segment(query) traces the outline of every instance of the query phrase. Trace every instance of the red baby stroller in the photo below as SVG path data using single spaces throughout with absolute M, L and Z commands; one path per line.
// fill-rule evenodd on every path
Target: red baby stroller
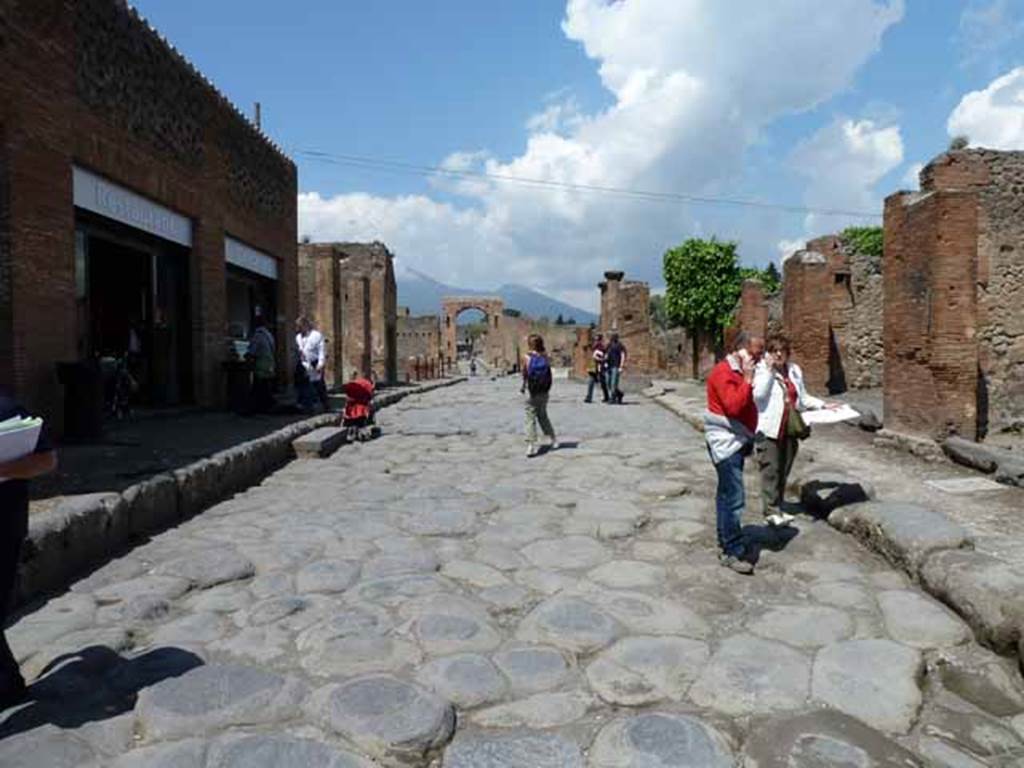
M 380 429 L 375 424 L 374 418 L 373 399 L 375 388 L 374 382 L 366 378 L 361 377 L 351 380 L 342 387 L 346 397 L 346 402 L 342 417 L 342 426 L 346 431 L 346 441 L 351 442 L 369 440 L 380 435 Z

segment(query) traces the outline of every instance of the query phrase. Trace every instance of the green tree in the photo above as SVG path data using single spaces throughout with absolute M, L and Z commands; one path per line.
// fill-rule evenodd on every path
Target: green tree
M 564 325 L 565 321 L 563 316 L 560 312 L 556 317 L 555 325 L 560 326 Z
M 770 262 L 768 266 L 764 271 L 764 277 L 767 284 L 768 285 L 772 286 L 769 293 L 773 293 L 777 291 L 781 285 L 782 277 L 774 262 Z
M 663 274 L 666 285 L 665 306 L 668 317 L 689 331 L 693 341 L 693 378 L 699 376 L 699 336 L 703 334 L 711 337 L 717 346 L 721 346 L 723 330 L 729 325 L 739 296 L 743 277 L 737 262 L 737 243 L 691 238 L 675 248 L 668 250 L 663 256 Z
M 650 297 L 649 310 L 652 327 L 662 331 L 670 329 L 673 324 L 667 313 L 665 298 L 663 295 L 654 294 Z

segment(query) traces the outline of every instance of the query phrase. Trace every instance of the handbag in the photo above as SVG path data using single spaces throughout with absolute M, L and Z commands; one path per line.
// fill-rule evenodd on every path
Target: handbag
M 811 428 L 803 419 L 799 411 L 795 408 L 789 408 L 788 411 L 785 433 L 787 437 L 794 438 L 798 440 L 806 440 L 811 434 Z

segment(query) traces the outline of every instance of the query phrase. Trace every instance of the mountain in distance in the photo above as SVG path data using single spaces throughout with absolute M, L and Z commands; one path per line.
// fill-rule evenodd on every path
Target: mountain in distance
M 519 310 L 525 315 L 535 318 L 546 317 L 553 321 L 561 314 L 565 322 L 571 318 L 581 325 L 599 322 L 595 314 L 560 301 L 528 287 L 508 283 L 493 291 L 486 291 L 457 287 L 443 283 L 421 272 L 406 267 L 395 271 L 399 306 L 409 308 L 412 315 L 440 314 L 444 296 L 498 296 L 504 300 L 506 308 Z

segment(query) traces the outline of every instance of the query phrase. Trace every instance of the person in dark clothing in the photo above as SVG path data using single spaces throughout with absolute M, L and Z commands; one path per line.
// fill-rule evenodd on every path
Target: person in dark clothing
M 44 431 L 40 436 L 34 453 L 6 463 L 0 463 L 0 710 L 4 710 L 21 700 L 25 695 L 26 687 L 17 662 L 3 634 L 16 577 L 20 551 L 28 530 L 28 512 L 29 506 L 28 481 L 53 470 L 56 466 L 56 455 Z M 30 415 L 10 397 L 0 391 L 0 421 Z
M 610 338 L 610 342 L 606 350 L 605 359 L 610 400 L 611 404 L 621 404 L 623 400 L 623 393 L 619 386 L 621 375 L 625 368 L 627 357 L 626 347 L 620 341 L 617 333 L 613 333 Z

